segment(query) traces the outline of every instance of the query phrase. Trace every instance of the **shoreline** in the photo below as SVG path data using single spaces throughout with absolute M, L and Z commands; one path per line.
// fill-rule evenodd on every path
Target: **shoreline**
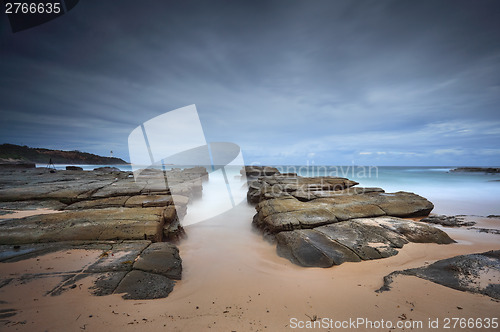
M 373 321 L 409 322 L 414 321 L 442 320 L 448 317 L 484 318 L 498 315 L 500 302 L 487 296 L 459 291 L 412 276 L 396 276 L 389 292 L 375 293 L 384 283 L 384 277 L 395 271 L 425 266 L 439 260 L 460 255 L 499 249 L 499 235 L 480 232 L 467 227 L 455 228 L 432 225 L 448 234 L 458 243 L 443 245 L 435 244 L 407 243 L 396 255 L 387 258 L 344 263 L 329 268 L 301 267 L 278 255 L 275 243 L 269 242 L 264 235 L 251 224 L 256 208 L 245 201 L 232 209 L 202 222 L 184 226 L 187 236 L 177 243 L 183 267 L 182 280 L 176 280 L 172 291 L 166 298 L 151 300 L 124 300 L 121 294 L 97 296 L 91 294 L 98 274 L 89 274 L 82 279 L 77 279 L 78 275 L 85 275 L 86 268 L 103 258 L 103 249 L 64 249 L 9 263 L 0 262 L 0 325 L 5 330 L 31 331 L 35 329 L 46 330 L 89 330 L 136 331 L 138 326 L 155 330 L 181 331 L 192 330 L 253 331 L 286 331 L 291 329 L 291 324 L 326 318 L 338 321 L 361 318 Z M 478 222 L 474 227 L 500 229 L 500 219 L 468 216 Z M 31 214 L 49 213 L 49 208 L 0 216 L 5 219 Z M 75 286 L 63 287 L 68 270 L 75 274 Z M 116 191 L 110 184 L 106 196 Z M 133 179 L 123 179 L 127 183 Z
M 252 207 L 243 202 L 234 209 L 205 222 L 186 227 L 188 237 L 178 244 L 184 267 L 183 280 L 177 281 L 172 293 L 167 298 L 154 300 L 123 300 L 120 295 L 92 296 L 86 288 L 92 286 L 91 278 L 82 279 L 78 287 L 56 296 L 44 296 L 42 291 L 56 282 L 54 278 L 37 279 L 26 284 L 9 285 L 0 289 L 0 300 L 9 299 L 7 304 L 0 304 L 1 309 L 15 308 L 17 314 L 9 319 L 13 322 L 4 327 L 25 331 L 33 330 L 34 325 L 39 329 L 56 330 L 102 329 L 132 331 L 140 327 L 157 330 L 182 331 L 198 329 L 249 331 L 281 331 L 290 329 L 290 318 L 309 321 L 308 316 L 340 320 L 361 317 L 374 321 L 382 319 L 397 322 L 402 317 L 415 321 L 451 317 L 484 317 L 497 315 L 500 303 L 486 296 L 457 291 L 416 277 L 400 276 L 395 278 L 391 291 L 378 294 L 374 292 L 382 285 L 384 276 L 396 270 L 418 267 L 442 259 L 468 253 L 498 249 L 498 235 L 481 233 L 463 228 L 442 228 L 459 243 L 447 245 L 409 243 L 399 250 L 398 255 L 384 259 L 354 263 L 347 263 L 329 268 L 302 268 L 277 255 L 274 246 L 253 229 L 248 219 L 253 213 Z M 50 264 L 58 261 L 63 266 L 71 262 L 86 263 L 100 253 L 96 251 L 77 251 L 58 252 L 15 263 L 0 263 L 2 276 L 18 273 L 28 266 L 34 266 L 36 262 L 47 268 L 58 268 Z M 494 223 L 493 218 L 482 222 Z M 499 229 L 499 220 L 495 219 Z

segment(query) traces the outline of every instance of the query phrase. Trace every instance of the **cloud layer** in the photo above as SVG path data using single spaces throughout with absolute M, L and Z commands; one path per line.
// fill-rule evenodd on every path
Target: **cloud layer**
M 246 161 L 267 164 L 337 164 L 416 165 L 500 165 L 500 2 L 494 1 L 449 1 L 163 1 L 123 1 L 119 3 L 83 2 L 61 18 L 36 28 L 13 34 L 2 21 L 0 45 L 0 83 L 1 141 L 35 146 L 84 150 L 107 155 L 111 150 L 128 161 L 127 135 L 140 124 L 167 111 L 196 103 L 208 141 L 229 141 L 241 145 Z

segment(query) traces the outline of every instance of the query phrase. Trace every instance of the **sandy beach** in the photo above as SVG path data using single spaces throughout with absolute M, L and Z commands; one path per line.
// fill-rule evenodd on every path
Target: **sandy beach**
M 500 331 L 500 0 L 371 0 L 272 0 L 62 1 L 6 1 L 0 28 L 0 331 L 83 332 L 150 332 L 381 331 L 385 332 Z
M 441 329 L 446 318 L 458 317 L 469 318 L 495 318 L 500 311 L 500 303 L 490 297 L 454 290 L 416 277 L 397 276 L 390 291 L 380 293 L 374 292 L 383 285 L 383 277 L 393 271 L 422 266 L 438 260 L 458 255 L 498 249 L 498 236 L 464 228 L 442 228 L 458 243 L 447 245 L 409 243 L 397 255 L 386 259 L 344 264 L 330 268 L 302 268 L 276 255 L 275 246 L 265 241 L 260 233 L 252 229 L 251 220 L 255 209 L 244 202 L 234 209 L 207 221 L 186 227 L 187 238 L 180 242 L 179 247 L 184 269 L 181 281 L 177 281 L 173 291 L 166 299 L 150 300 L 123 300 L 120 295 L 92 296 L 89 289 L 93 284 L 92 278 L 81 279 L 77 287 L 56 296 L 46 295 L 47 291 L 54 291 L 64 271 L 70 268 L 84 270 L 85 266 L 99 259 L 100 250 L 81 250 L 61 251 L 13 263 L 0 263 L 1 279 L 15 278 L 28 273 L 47 271 L 51 275 L 26 282 L 19 279 L 0 289 L 1 309 L 3 314 L 16 313 L 11 317 L 3 318 L 2 330 L 34 331 L 74 331 L 85 330 L 134 331 L 138 329 L 173 331 L 286 331 L 308 322 L 330 319 L 334 322 L 364 319 L 366 324 L 391 321 L 394 325 L 400 321 L 417 330 L 428 330 L 429 321 L 438 320 Z M 478 222 L 477 227 L 500 228 L 499 219 L 471 217 Z M 356 330 L 369 330 L 366 325 L 360 325 Z M 334 326 L 323 330 L 335 330 Z

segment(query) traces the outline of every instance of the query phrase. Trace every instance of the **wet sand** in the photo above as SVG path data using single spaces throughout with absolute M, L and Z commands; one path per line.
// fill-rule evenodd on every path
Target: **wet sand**
M 422 266 L 438 260 L 458 255 L 500 249 L 500 235 L 481 233 L 473 230 L 442 228 L 459 243 L 448 245 L 409 243 L 397 255 L 389 258 L 358 263 L 347 263 L 331 268 L 301 268 L 276 255 L 275 245 L 268 243 L 251 226 L 254 208 L 242 203 L 236 208 L 205 222 L 185 227 L 188 237 L 179 244 L 180 254 L 183 260 L 183 279 L 177 282 L 173 292 L 165 299 L 136 301 L 123 299 L 118 295 L 98 297 L 90 294 L 88 287 L 92 286 L 91 278 L 82 279 L 79 286 L 57 296 L 44 295 L 47 291 L 53 289 L 62 278 L 56 274 L 24 283 L 17 280 L 0 290 L 0 310 L 15 309 L 15 316 L 0 319 L 0 330 L 39 331 L 135 331 L 141 329 L 172 331 L 291 331 L 291 318 L 306 321 L 323 318 L 342 320 L 363 318 L 373 321 L 423 321 L 422 331 L 427 330 L 428 320 L 439 318 L 441 326 L 445 317 L 483 318 L 500 316 L 500 303 L 488 297 L 454 290 L 416 277 L 400 276 L 395 278 L 391 291 L 380 293 L 375 292 L 383 283 L 383 277 L 393 271 Z M 54 253 L 14 263 L 0 263 L 0 278 L 4 279 L 18 276 L 23 273 L 40 270 L 63 273 L 71 263 L 71 269 L 82 269 L 100 255 L 99 251 L 70 250 Z M 488 227 L 500 228 L 498 220 L 479 218 L 480 223 L 489 223 Z M 367 330 L 361 326 L 356 330 Z

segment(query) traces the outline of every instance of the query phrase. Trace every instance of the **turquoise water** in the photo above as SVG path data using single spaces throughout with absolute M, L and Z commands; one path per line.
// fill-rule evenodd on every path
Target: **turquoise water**
M 123 171 L 132 171 L 132 169 L 131 165 L 93 165 L 91 164 L 85 165 L 65 164 L 56 164 L 54 166 L 56 170 L 65 170 L 66 166 L 76 166 L 84 168 L 82 169 L 87 171 L 94 170 L 95 168 L 104 167 L 114 167 L 118 168 Z M 41 168 L 46 168 L 48 164 L 36 164 L 36 167 Z
M 360 166 L 330 167 L 315 166 L 301 167 L 296 166 L 297 174 L 304 176 L 323 176 L 327 175 L 347 177 L 352 180 L 359 182 L 359 186 L 372 187 L 381 187 L 387 192 L 406 191 L 413 192 L 429 199 L 435 206 L 433 213 L 454 215 L 459 214 L 485 215 L 500 214 L 500 174 L 494 174 L 459 172 L 449 172 L 453 167 L 364 167 Z M 292 171 L 294 166 L 276 166 L 283 171 Z
M 406 191 L 413 192 L 429 199 L 435 206 L 433 213 L 454 215 L 459 214 L 481 215 L 500 214 L 500 174 L 493 174 L 458 172 L 448 172 L 455 167 L 373 167 L 351 166 L 338 167 L 332 166 L 275 166 L 282 172 L 293 172 L 303 176 L 341 176 L 359 182 L 359 186 L 372 187 L 381 187 L 387 192 Z M 239 175 L 239 168 L 233 166 L 227 175 L 232 178 Z M 109 165 L 125 171 L 131 171 L 131 165 Z M 78 165 L 87 171 L 104 165 Z M 65 165 L 56 165 L 56 169 L 65 169 Z M 36 165 L 41 168 L 47 165 Z M 168 168 L 179 166 L 168 166 Z

